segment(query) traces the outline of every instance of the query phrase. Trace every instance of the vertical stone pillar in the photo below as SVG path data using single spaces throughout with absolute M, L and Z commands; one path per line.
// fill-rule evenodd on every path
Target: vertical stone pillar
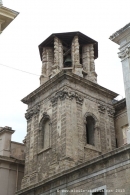
M 49 47 L 45 47 L 43 48 L 42 59 L 42 67 L 40 79 L 40 84 L 42 84 L 46 82 L 48 80 L 49 80 L 50 75 L 51 73 L 53 62 L 54 61 L 53 58 L 54 58 L 53 55 L 53 48 Z
M 59 72 L 59 70 L 60 72 L 63 66 L 63 46 L 61 40 L 56 37 L 54 37 L 54 63 L 52 67 L 52 76 L 53 76 Z
M 58 42 L 59 44 L 58 50 L 59 52 L 59 57 L 58 62 L 60 72 L 61 71 L 63 67 L 63 46 L 61 41 L 60 38 Z
M 72 42 L 71 49 L 71 54 L 72 64 L 73 70 L 74 68 L 74 42 Z
M 86 76 L 89 71 L 90 73 L 90 58 L 89 45 L 84 45 L 82 48 L 82 57 L 83 71 L 87 73 L 85 74 Z
M 100 114 L 100 125 L 99 123 L 100 129 L 100 134 L 101 138 L 100 136 L 101 142 L 101 152 L 104 153 L 107 151 L 107 147 L 106 143 L 107 139 L 106 141 L 106 135 L 105 122 L 104 117 L 106 110 L 106 109 L 105 105 L 104 105 L 100 103 L 99 102 L 98 109 L 98 110 Z
M 82 54 L 83 68 L 83 72 L 84 78 L 86 78 L 94 82 L 97 82 L 97 75 L 95 71 L 94 55 L 94 51 L 93 44 L 87 44 L 89 45 L 84 45 L 82 48 Z
M 77 123 L 78 137 L 78 162 L 81 163 L 83 162 L 84 158 L 84 149 L 83 151 L 84 145 L 83 135 L 84 129 L 83 125 L 82 112 L 82 104 L 78 103 L 77 104 Z
M 80 63 L 80 59 L 79 46 L 78 36 L 75 36 L 72 42 L 71 51 L 72 58 L 73 72 L 78 75 L 82 77 L 83 77 L 82 72 L 82 67 Z
M 124 48 L 120 53 L 119 51 L 119 58 L 121 58 L 122 65 L 123 75 L 124 81 L 125 93 L 126 97 L 127 113 L 129 125 L 127 132 L 127 143 L 130 143 L 130 46 L 126 47 L 125 46 L 125 50 Z
M 127 110 L 128 120 L 129 126 L 127 132 L 127 143 L 130 143 L 130 23 L 127 24 L 127 25 L 120 29 L 112 35 L 110 36 L 110 40 L 111 40 L 121 46 L 120 47 L 119 49 L 120 51 L 118 54 L 119 58 L 121 59 L 122 65 L 123 74 L 124 82 L 125 91 L 126 99 Z

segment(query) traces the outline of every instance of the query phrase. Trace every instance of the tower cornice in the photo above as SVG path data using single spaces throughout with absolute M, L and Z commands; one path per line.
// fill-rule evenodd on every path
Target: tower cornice
M 118 94 L 97 84 L 79 76 L 73 73 L 68 70 L 63 70 L 60 72 L 52 78 L 45 83 L 43 84 L 31 93 L 21 100 L 23 103 L 28 104 L 31 102 L 37 97 L 51 86 L 51 88 L 55 87 L 56 83 L 58 83 L 62 81 L 64 79 L 69 79 L 69 81 L 73 79 L 74 82 L 78 82 L 82 84 L 82 86 L 84 85 L 86 87 L 91 87 L 92 90 L 97 90 L 97 92 L 100 92 L 105 94 L 113 99 L 114 98 L 118 96 Z

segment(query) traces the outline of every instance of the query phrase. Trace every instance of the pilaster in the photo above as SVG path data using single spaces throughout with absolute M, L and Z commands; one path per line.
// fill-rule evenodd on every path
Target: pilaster
M 111 40 L 120 45 L 118 56 L 121 60 L 122 64 L 123 75 L 124 81 L 125 92 L 126 98 L 126 102 L 127 110 L 128 120 L 129 126 L 127 132 L 127 143 L 130 143 L 130 23 L 128 24 L 119 30 L 111 36 L 110 37 Z

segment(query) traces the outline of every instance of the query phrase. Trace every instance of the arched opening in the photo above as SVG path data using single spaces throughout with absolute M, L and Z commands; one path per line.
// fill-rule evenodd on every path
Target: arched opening
M 86 140 L 87 144 L 94 145 L 92 146 L 96 145 L 94 143 L 94 133 L 95 121 L 93 117 L 91 116 L 87 116 L 86 119 Z
M 49 148 L 50 144 L 50 121 L 51 120 L 47 119 L 43 121 L 42 126 L 42 137 L 43 135 L 42 140 L 42 148 L 47 149 L 45 148 Z
M 42 120 L 41 118 L 39 133 L 39 137 L 38 140 L 39 150 L 44 149 L 46 149 L 50 147 L 50 123 L 51 125 L 50 120 L 49 114 L 48 116 L 47 113 L 44 113 L 43 116 Z

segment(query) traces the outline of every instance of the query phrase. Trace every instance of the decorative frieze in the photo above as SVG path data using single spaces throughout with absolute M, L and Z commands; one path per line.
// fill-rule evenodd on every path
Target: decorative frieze
M 25 112 L 25 117 L 27 120 L 31 119 L 33 115 L 37 114 L 40 110 L 40 105 L 35 106 L 33 109 L 29 110 L 26 114 Z
M 125 49 L 118 53 L 118 57 L 121 58 L 121 62 L 122 61 L 127 58 L 130 57 L 130 47 L 126 47 Z
M 53 104 L 57 103 L 58 99 L 63 100 L 67 98 L 68 99 L 73 100 L 71 99 L 75 98 L 77 103 L 82 104 L 83 104 L 83 100 L 84 100 L 82 96 L 76 92 L 74 91 L 68 91 L 68 89 L 63 89 L 65 90 L 59 91 L 55 94 L 56 95 L 52 97 L 51 101 Z

